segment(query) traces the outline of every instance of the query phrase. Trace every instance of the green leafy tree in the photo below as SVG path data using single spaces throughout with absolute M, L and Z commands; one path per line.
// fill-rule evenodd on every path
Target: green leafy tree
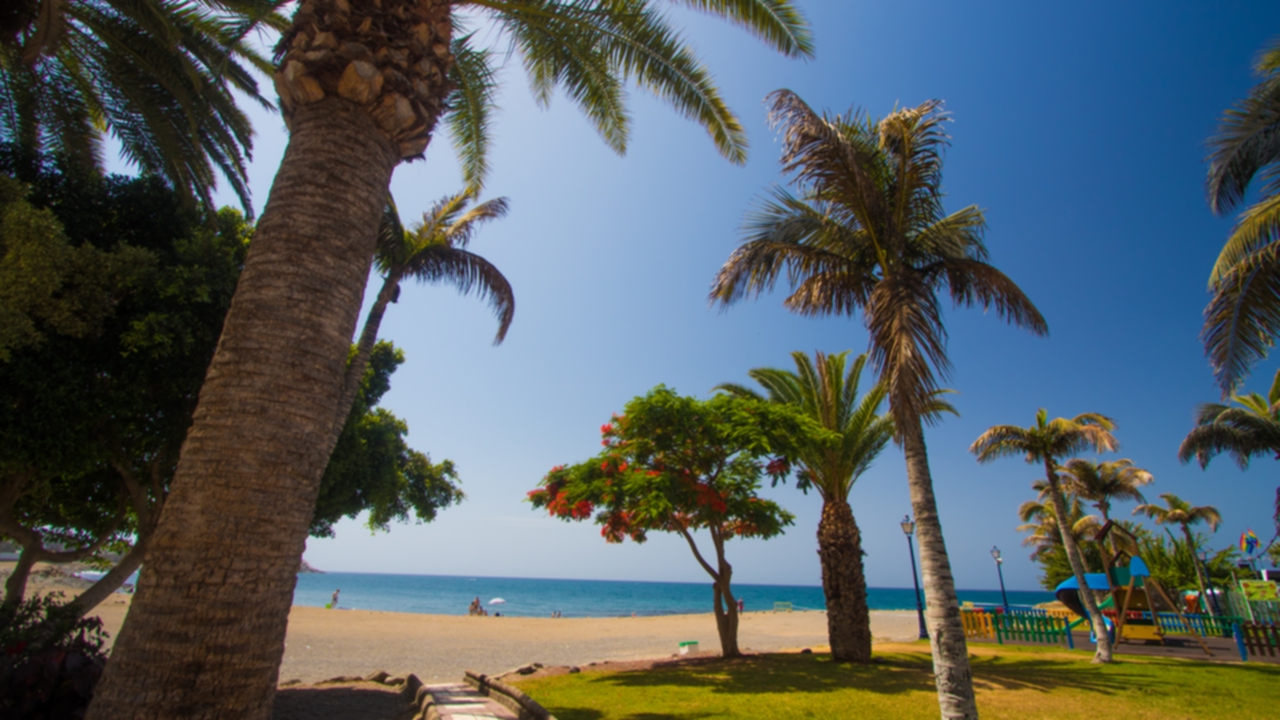
M 15 350 L 7 361 L 0 361 L 0 443 L 0 534 L 20 541 L 22 558 L 7 583 L 6 602 L 20 601 L 32 563 L 84 560 L 106 550 L 124 554 L 104 578 L 70 603 L 80 613 L 86 612 L 121 585 L 144 561 L 214 348 L 240 272 L 251 230 L 236 211 L 225 210 L 216 218 L 217 230 L 182 208 L 174 193 L 157 180 L 70 178 L 59 175 L 43 178 L 30 192 L 45 208 L 19 208 L 25 216 L 39 217 L 58 247 L 90 254 L 75 282 L 94 285 L 109 301 L 92 334 L 71 333 L 33 313 L 40 342 Z M 461 499 L 452 462 L 436 463 L 405 445 L 406 424 L 378 405 L 403 354 L 385 342 L 375 347 L 357 398 L 325 477 L 311 532 L 331 536 L 333 522 L 368 511 L 370 529 L 385 529 L 390 521 L 431 520 L 438 510 Z M 26 274 L 14 263 L 11 277 L 18 285 L 46 279 L 44 268 Z M 126 265 L 115 255 L 136 258 L 135 267 Z M 133 270 L 120 280 L 116 265 Z M 107 280 L 89 278 L 92 272 L 104 273 Z M 64 298 L 65 282 L 52 301 Z
M 989 428 L 969 447 L 981 464 L 998 458 L 1022 455 L 1028 463 L 1042 463 L 1045 471 L 1047 490 L 1056 518 L 1071 518 L 1063 488 L 1057 459 L 1091 448 L 1099 452 L 1114 451 L 1119 445 L 1112 433 L 1115 423 L 1110 419 L 1097 413 L 1085 413 L 1072 418 L 1056 418 L 1050 421 L 1042 407 L 1037 413 L 1035 425 L 1026 428 L 1010 425 L 999 425 Z M 1087 588 L 1086 569 L 1076 538 L 1063 522 L 1058 527 L 1066 555 L 1080 588 Z M 1096 632 L 1097 640 L 1094 663 L 1109 663 L 1112 659 L 1112 649 L 1107 632 Z M 1082 591 L 1081 596 L 1094 628 L 1104 628 L 1102 615 L 1092 594 Z
M 417 522 L 430 522 L 440 510 L 460 501 L 465 497 L 456 484 L 458 480 L 452 461 L 447 460 L 435 465 L 427 455 L 414 450 L 406 444 L 407 425 L 388 410 L 377 406 L 390 387 L 390 376 L 404 360 L 403 352 L 384 340 L 376 344 L 371 354 L 354 406 L 339 438 L 322 483 L 310 530 L 312 537 L 330 537 L 334 535 L 333 524 L 342 517 L 353 518 L 367 511 L 366 525 L 371 530 L 387 531 L 391 522 L 407 522 L 411 514 Z
M 1130 458 L 1097 463 L 1086 459 L 1075 458 L 1067 461 L 1062 467 L 1061 474 L 1065 491 L 1083 500 L 1092 502 L 1101 514 L 1103 524 L 1110 519 L 1111 502 L 1116 499 L 1146 502 L 1139 488 L 1154 481 L 1150 472 L 1135 466 Z
M 680 396 L 662 385 L 627 403 L 623 414 L 601 428 L 605 449 L 594 458 L 573 466 L 554 468 L 528 496 L 533 505 L 569 522 L 594 518 L 607 542 L 621 542 L 627 537 L 642 543 L 650 531 L 678 533 L 685 539 L 699 564 L 712 579 L 714 611 L 723 657 L 739 657 L 737 634 L 739 619 L 731 585 L 733 568 L 726 559 L 725 544 L 734 537 L 767 539 L 778 535 L 795 520 L 791 513 L 757 495 L 764 473 L 779 478 L 789 473 L 788 463 L 811 438 L 834 439 L 796 409 L 747 397 L 719 395 L 706 400 Z M 709 534 L 714 555 L 710 559 L 698 546 L 693 534 L 701 530 Z
M 721 269 L 712 287 L 711 302 L 725 305 L 770 290 L 785 271 L 793 291 L 783 304 L 800 315 L 861 314 L 870 336 L 870 359 L 885 387 L 897 435 L 904 452 L 919 542 L 939 704 L 945 717 L 977 717 L 963 627 L 933 491 L 923 430 L 938 389 L 938 374 L 945 378 L 950 370 L 938 293 L 947 292 L 955 306 L 993 308 L 1001 318 L 1041 334 L 1048 332 L 1042 317 L 1016 284 L 989 263 L 983 239 L 986 219 L 975 205 L 947 214 L 942 207 L 942 159 L 948 139 L 942 129 L 946 117 L 937 101 L 895 112 L 879 122 L 857 111 L 846 116 L 818 115 L 795 94 L 781 89 L 770 96 L 772 122 L 784 129 L 782 167 L 800 191 L 799 197 L 779 188 L 746 223 L 747 238 Z
M 860 397 L 858 390 L 867 355 L 860 355 L 846 368 L 848 351 L 829 356 L 819 351 L 812 360 L 802 352 L 791 353 L 797 370 L 758 368 L 747 373 L 766 390 L 769 401 L 793 406 L 840 438 L 838 443 L 814 442 L 802 446 L 797 456 L 797 485 L 804 491 L 814 487 L 822 498 L 823 507 L 817 533 L 832 659 L 839 661 L 869 662 L 871 658 L 871 633 L 860 532 L 847 498 L 858 477 L 867 470 L 893 436 L 892 420 L 878 411 L 885 398 L 884 387 L 877 385 Z M 736 396 L 760 398 L 754 390 L 734 384 L 722 384 L 716 389 Z
M 1134 509 L 1134 514 L 1144 514 L 1160 525 L 1177 525 L 1181 527 L 1191 557 L 1196 570 L 1195 575 L 1202 597 L 1205 590 L 1205 583 L 1200 571 L 1199 563 L 1194 562 L 1199 547 L 1190 527 L 1202 523 L 1206 524 L 1215 532 L 1222 521 L 1217 509 L 1212 506 L 1192 506 L 1173 493 L 1160 494 L 1165 503 L 1164 507 L 1153 504 L 1141 504 Z
M 475 122 L 492 78 L 492 55 L 480 40 L 501 37 L 526 70 L 539 101 L 546 102 L 559 87 L 583 110 L 612 148 L 624 150 L 628 135 L 627 84 L 633 81 L 707 129 L 721 154 L 738 163 L 745 155 L 745 136 L 700 61 L 654 0 L 386 0 L 379 3 L 315 0 L 300 4 L 278 46 L 274 81 L 290 137 L 215 356 L 160 529 L 165 551 L 151 556 L 90 714 L 100 720 L 171 717 L 189 706 L 252 720 L 269 717 L 298 563 L 328 456 L 325 441 L 332 427 L 392 171 L 400 162 L 421 157 L 447 108 Z M 726 19 L 790 56 L 813 54 L 807 27 L 790 0 L 677 0 L 680 4 Z M 255 558 L 216 579 L 199 570 L 228 557 Z M 466 26 L 473 21 L 493 22 L 499 34 L 471 33 Z
M 1228 213 L 1244 202 L 1247 191 L 1255 178 L 1264 180 L 1260 200 L 1241 213 L 1214 266 L 1208 283 L 1213 296 L 1205 312 L 1205 323 L 1201 336 L 1224 397 L 1236 388 L 1256 362 L 1267 355 L 1280 328 L 1276 288 L 1280 288 L 1280 172 L 1280 57 L 1280 39 L 1264 50 L 1255 67 L 1261 79 L 1248 96 L 1224 113 L 1215 136 L 1209 142 L 1211 150 L 1207 184 L 1209 205 L 1216 214 Z
M 28 180 L 35 176 L 40 156 L 60 155 L 81 171 L 102 172 L 102 144 L 108 132 L 119 144 L 122 155 L 144 172 L 162 176 L 171 186 L 213 208 L 211 195 L 220 171 L 249 209 L 245 163 L 252 149 L 252 130 L 247 116 L 237 107 L 233 90 L 269 109 L 273 105 L 261 95 L 251 69 L 271 73 L 271 65 L 242 42 L 246 35 L 263 23 L 281 29 L 284 20 L 274 12 L 281 0 L 17 0 L 0 19 L 0 138 L 12 144 L 19 157 L 18 176 Z

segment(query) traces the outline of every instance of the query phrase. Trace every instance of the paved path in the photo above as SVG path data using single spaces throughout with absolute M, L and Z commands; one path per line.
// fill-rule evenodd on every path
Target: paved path
M 433 696 L 436 710 L 443 720 L 491 720 L 496 718 L 504 720 L 515 720 L 519 717 L 509 709 L 493 700 L 479 693 L 469 685 L 464 683 L 426 685 L 426 689 Z

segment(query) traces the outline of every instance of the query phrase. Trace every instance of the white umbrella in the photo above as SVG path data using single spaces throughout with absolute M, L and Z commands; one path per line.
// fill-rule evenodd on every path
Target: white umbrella
M 505 604 L 506 601 L 502 598 L 494 598 L 489 601 L 489 605 Z

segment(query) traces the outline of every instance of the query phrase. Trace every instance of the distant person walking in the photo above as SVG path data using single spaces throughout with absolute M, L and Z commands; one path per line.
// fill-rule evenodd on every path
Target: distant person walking
M 340 588 L 334 591 L 331 598 L 331 607 L 336 608 L 338 607 Z
M 738 613 L 741 614 L 743 613 L 745 608 L 745 604 L 743 599 L 739 598 L 737 601 L 737 605 Z

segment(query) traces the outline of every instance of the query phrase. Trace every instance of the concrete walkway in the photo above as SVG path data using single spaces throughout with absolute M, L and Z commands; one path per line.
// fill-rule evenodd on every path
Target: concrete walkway
M 426 689 L 432 696 L 434 710 L 442 720 L 490 720 L 496 718 L 506 720 L 517 720 L 518 716 L 506 707 L 481 694 L 468 684 L 462 683 L 426 685 Z

